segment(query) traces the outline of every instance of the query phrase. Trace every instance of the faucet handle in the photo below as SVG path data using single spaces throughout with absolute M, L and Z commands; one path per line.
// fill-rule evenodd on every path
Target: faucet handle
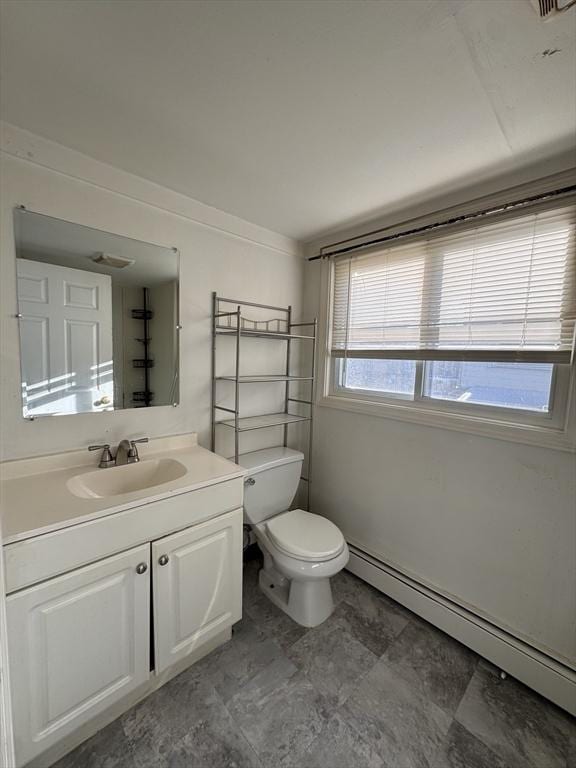
M 88 447 L 88 451 L 102 450 L 102 454 L 100 459 L 99 466 L 101 468 L 106 468 L 111 467 L 115 465 L 115 460 L 110 451 L 110 444 L 103 444 L 101 445 L 92 445 Z
M 135 463 L 140 460 L 136 444 L 142 443 L 146 443 L 150 440 L 147 436 L 139 439 L 130 440 L 130 449 L 127 455 L 127 459 L 128 463 Z

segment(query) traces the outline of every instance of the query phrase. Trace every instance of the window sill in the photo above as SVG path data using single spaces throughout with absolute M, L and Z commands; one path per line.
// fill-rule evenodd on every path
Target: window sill
M 402 403 L 380 402 L 353 397 L 330 394 L 319 398 L 317 402 L 319 406 L 332 408 L 379 417 L 409 422 L 426 426 L 463 432 L 490 438 L 570 452 L 576 451 L 576 443 L 573 436 L 568 431 L 541 426 L 516 424 L 495 419 L 464 414 L 433 410 Z

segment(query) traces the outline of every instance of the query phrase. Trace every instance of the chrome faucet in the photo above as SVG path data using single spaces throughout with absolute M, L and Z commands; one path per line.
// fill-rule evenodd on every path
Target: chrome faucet
M 120 442 L 116 454 L 116 466 L 121 465 L 139 462 L 140 460 L 136 443 L 147 443 L 149 438 L 145 437 L 134 440 L 129 440 L 125 439 Z
M 147 443 L 149 438 L 145 437 L 134 440 L 123 439 L 119 444 L 115 456 L 111 453 L 109 444 L 95 445 L 88 446 L 88 451 L 102 450 L 102 454 L 98 466 L 101 468 L 110 468 L 116 466 L 134 463 L 140 461 L 140 459 L 136 445 L 138 443 Z
M 103 444 L 101 445 L 92 445 L 88 447 L 88 451 L 93 451 L 102 449 L 102 453 L 99 464 L 98 463 L 99 468 L 109 468 L 115 466 L 116 462 L 110 451 L 110 444 Z

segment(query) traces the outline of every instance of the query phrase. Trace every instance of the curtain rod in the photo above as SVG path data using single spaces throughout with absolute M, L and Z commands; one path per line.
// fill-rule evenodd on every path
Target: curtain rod
M 346 244 L 363 237 L 368 237 L 393 229 L 393 225 L 379 229 L 323 247 L 318 255 L 310 257 L 307 261 L 312 261 L 341 255 L 375 245 L 430 231 L 460 223 L 470 221 L 497 213 L 503 212 L 565 195 L 576 193 L 576 185 L 571 185 L 563 188 L 535 195 L 519 200 L 485 209 L 474 213 L 460 215 L 449 219 L 378 238 L 355 245 L 351 245 L 324 253 L 324 249 Z

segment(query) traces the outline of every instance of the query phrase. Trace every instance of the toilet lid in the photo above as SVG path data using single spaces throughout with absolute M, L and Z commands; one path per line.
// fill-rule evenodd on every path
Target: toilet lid
M 345 541 L 339 528 L 326 518 L 298 509 L 281 514 L 267 521 L 267 527 L 268 533 L 273 543 L 288 554 L 300 559 L 311 560 L 324 560 L 336 556 L 342 551 Z

